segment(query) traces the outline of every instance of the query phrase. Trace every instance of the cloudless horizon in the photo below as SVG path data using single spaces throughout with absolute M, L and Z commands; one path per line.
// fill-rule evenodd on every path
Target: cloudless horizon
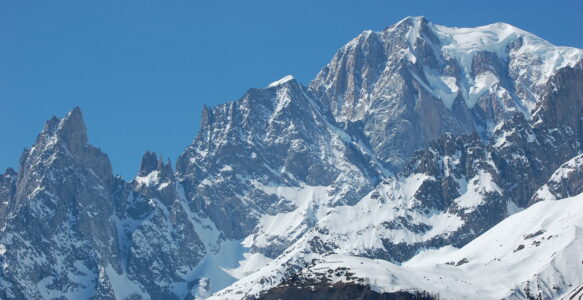
M 499 22 L 505 22 L 537 35 L 556 45 L 583 48 L 583 2 L 562 0 L 537 3 L 530 1 L 449 1 L 445 4 L 435 1 L 288 1 L 284 2 L 264 1 L 71 1 L 23 1 L 0 2 L 0 141 L 0 169 L 11 167 L 18 169 L 18 160 L 23 149 L 32 145 L 44 124 L 52 115 L 63 116 L 75 106 L 81 107 L 87 127 L 90 143 L 108 153 L 115 173 L 130 181 L 137 173 L 142 155 L 148 149 L 174 161 L 189 144 L 198 132 L 202 104 L 211 106 L 239 99 L 249 88 L 262 87 L 290 73 L 302 84 L 308 84 L 340 47 L 364 30 L 381 30 L 408 16 L 424 16 L 435 24 L 460 27 L 473 27 Z

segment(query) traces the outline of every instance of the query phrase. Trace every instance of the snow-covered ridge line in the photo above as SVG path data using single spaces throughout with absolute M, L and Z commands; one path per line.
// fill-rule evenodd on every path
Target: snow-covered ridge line
M 287 75 L 278 80 L 273 82 L 268 85 L 267 84 L 267 88 L 270 88 L 278 86 L 292 80 L 294 80 L 294 77 L 291 75 Z
M 402 265 L 397 265 L 382 259 L 373 259 L 342 254 L 333 254 L 317 258 L 314 262 L 298 273 L 298 278 L 307 282 L 349 282 L 368 285 L 376 292 L 423 291 L 449 299 L 522 299 L 540 294 L 543 299 L 550 298 L 556 299 L 583 282 L 583 268 L 574 266 L 580 264 L 583 247 L 582 233 L 578 228 L 583 222 L 583 215 L 574 213 L 583 210 L 583 194 L 578 196 L 557 201 L 548 201 L 540 202 L 527 209 L 508 218 L 460 249 L 449 246 L 443 248 L 424 251 Z M 235 284 L 235 288 L 227 288 L 211 299 L 240 299 L 246 296 L 260 295 L 266 291 L 256 286 L 245 286 L 251 294 L 239 293 L 237 289 L 262 278 L 271 278 L 276 281 L 282 275 L 274 271 L 278 269 L 270 265 L 251 276 L 252 279 Z

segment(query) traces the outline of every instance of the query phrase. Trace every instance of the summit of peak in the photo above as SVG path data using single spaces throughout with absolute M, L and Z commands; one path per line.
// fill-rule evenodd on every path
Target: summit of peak
M 88 141 L 85 124 L 79 107 L 76 107 L 65 115 L 65 116 L 61 118 L 54 116 L 46 122 L 43 130 L 39 135 L 35 144 L 46 144 L 45 146 L 53 145 L 58 141 L 68 146 L 69 150 L 81 149 Z
M 81 110 L 79 106 L 75 106 L 71 111 L 67 113 L 66 118 L 82 118 L 82 114 Z
M 422 22 L 429 22 L 427 18 L 424 16 L 408 16 L 402 19 L 402 20 L 397 23 L 399 23 L 407 21 Z
M 270 88 L 278 86 L 293 80 L 295 80 L 295 78 L 291 75 L 286 75 L 280 79 L 271 83 L 266 87 L 269 88 Z
M 5 172 L 4 175 L 10 177 L 17 175 L 17 173 L 13 168 L 9 167 L 8 167 Z
M 157 170 L 158 166 L 158 160 L 156 152 L 146 151 L 143 156 L 142 159 L 140 167 L 139 176 L 145 176 L 152 172 L 153 171 Z
M 157 172 L 162 174 L 159 175 L 171 175 L 173 174 L 171 162 L 168 158 L 166 165 L 164 162 L 162 155 L 158 155 L 154 152 L 148 150 L 144 154 L 141 161 L 140 170 L 137 177 L 145 177 L 155 171 L 159 171 Z
M 69 144 L 73 143 L 80 146 L 89 142 L 86 133 L 86 128 L 81 111 L 79 107 L 75 107 L 72 111 L 68 112 L 66 116 L 61 119 L 59 123 L 59 127 L 56 133 L 57 135 Z
M 67 114 L 61 121 L 61 127 L 63 128 L 66 126 L 71 126 L 80 130 L 85 131 L 86 129 L 84 120 L 80 108 L 76 106 L 69 112 Z
M 418 26 L 421 24 L 427 24 L 431 22 L 424 16 L 407 16 L 396 23 L 386 28 L 388 29 L 397 28 L 397 27 L 406 26 Z

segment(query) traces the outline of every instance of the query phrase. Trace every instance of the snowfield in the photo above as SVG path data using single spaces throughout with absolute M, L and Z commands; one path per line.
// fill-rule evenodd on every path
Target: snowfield
M 426 291 L 447 299 L 525 299 L 529 295 L 536 297 L 539 292 L 544 300 L 550 298 L 557 299 L 571 291 L 583 282 L 583 213 L 583 194 L 558 201 L 543 201 L 509 217 L 459 250 L 450 246 L 439 249 L 431 249 L 420 253 L 408 261 L 400 265 L 377 259 L 371 259 L 343 254 L 334 254 L 317 258 L 315 263 L 301 271 L 300 277 L 318 279 L 327 278 L 331 283 L 340 282 L 351 282 L 370 285 L 373 290 L 379 292 L 412 291 Z M 241 299 L 245 296 L 263 292 L 257 280 L 261 278 L 271 278 L 276 281 L 279 277 L 272 263 L 249 277 L 218 293 L 210 299 Z M 326 272 L 329 270 L 341 270 L 341 272 Z M 346 273 L 352 274 L 348 280 Z

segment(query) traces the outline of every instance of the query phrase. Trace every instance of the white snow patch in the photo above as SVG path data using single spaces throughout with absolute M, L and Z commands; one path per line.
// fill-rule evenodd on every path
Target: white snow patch
M 508 200 L 506 204 L 507 204 L 507 215 L 509 216 L 519 212 L 523 210 L 525 210 L 524 209 L 517 206 L 513 201 L 509 200 Z
M 484 200 L 484 195 L 487 193 L 498 192 L 496 193 L 502 194 L 502 190 L 494 182 L 491 174 L 482 170 L 481 169 L 476 176 L 469 180 L 465 190 L 458 198 L 454 199 L 454 201 L 458 207 L 465 209 L 465 212 L 468 213 L 472 211 L 480 205 Z
M 270 88 L 278 86 L 294 79 L 295 78 L 291 75 L 287 75 L 282 78 L 269 84 L 267 87 L 268 88 Z
M 199 279 L 198 285 L 197 285 L 192 294 L 195 300 L 204 299 L 205 299 L 209 296 L 209 292 L 210 286 L 209 279 L 205 277 L 202 277 L 204 278 Z
M 243 255 L 245 259 L 240 261 L 239 260 L 239 265 L 237 268 L 229 269 L 225 269 L 225 271 L 235 278 L 239 279 L 244 277 L 258 270 L 273 260 L 265 256 L 260 253 L 244 253 Z
M 224 166 L 219 170 L 222 172 L 228 172 L 233 171 L 233 169 L 230 165 L 226 165 Z
M 459 88 L 455 77 L 439 75 L 437 71 L 428 68 L 424 68 L 425 77 L 426 77 L 431 88 L 430 90 L 435 96 L 443 101 L 445 106 L 449 109 L 451 109 L 453 105 L 455 99 L 458 95 L 459 91 Z
M 318 213 L 317 209 L 322 204 L 326 203 L 330 198 L 328 195 L 328 187 L 316 186 L 309 186 L 305 185 L 300 187 L 272 186 L 263 185 L 256 181 L 251 182 L 258 188 L 268 194 L 275 195 L 292 203 L 297 207 L 293 211 L 271 215 L 265 214 L 260 220 L 256 228 L 256 232 L 245 239 L 243 244 L 247 247 L 267 247 L 276 240 L 283 241 L 296 239 L 303 234 L 309 229 L 309 224 L 316 221 Z M 323 211 L 318 214 L 323 214 Z
M 159 171 L 155 170 L 157 171 L 153 171 L 147 175 L 142 177 L 140 176 L 136 176 L 135 181 L 140 185 L 150 186 L 153 185 L 157 184 L 159 180 Z
M 207 278 L 210 288 L 207 290 L 212 293 L 224 288 L 236 281 L 235 277 L 229 274 L 228 270 L 234 269 L 239 266 L 239 261 L 244 259 L 243 253 L 248 252 L 242 245 L 240 240 L 227 240 L 222 242 L 218 251 L 209 255 L 197 266 L 192 274 L 194 278 Z
M 475 79 L 473 84 L 470 88 L 469 93 L 469 99 L 467 99 L 467 104 L 470 109 L 477 103 L 479 99 L 484 93 L 489 92 L 494 92 L 494 85 L 498 83 L 499 79 L 491 72 L 485 72 L 478 75 Z
M 138 295 L 146 299 L 150 299 L 149 295 L 143 292 L 143 287 L 136 283 L 130 280 L 125 276 L 117 273 L 110 265 L 104 268 L 114 293 L 116 299 L 126 299 L 133 295 Z

